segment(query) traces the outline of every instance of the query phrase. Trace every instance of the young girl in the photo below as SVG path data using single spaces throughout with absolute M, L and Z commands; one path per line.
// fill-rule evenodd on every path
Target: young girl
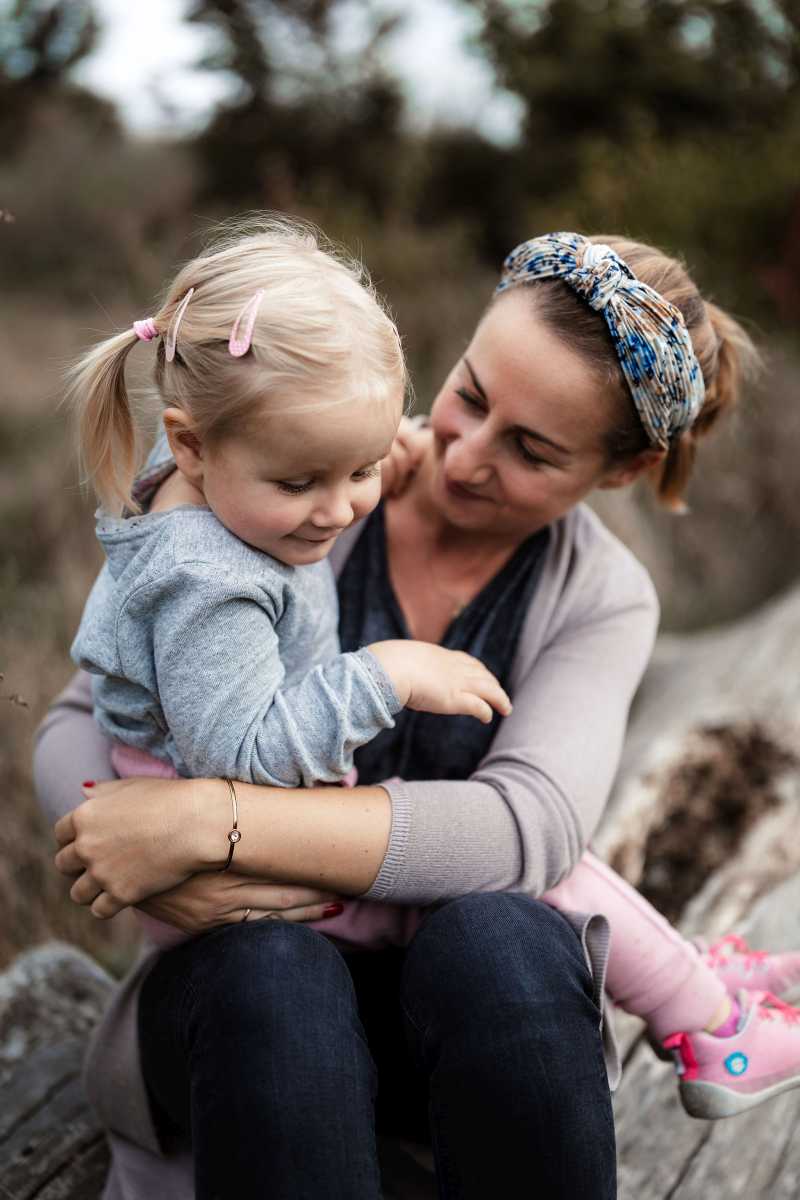
M 491 719 L 492 709 L 510 712 L 509 699 L 483 665 L 469 656 L 422 643 L 384 642 L 350 654 L 338 654 L 336 592 L 326 557 L 340 532 L 372 509 L 381 495 L 380 461 L 388 455 L 401 418 L 406 378 L 399 336 L 358 265 L 321 246 L 309 228 L 274 219 L 255 233 L 230 236 L 179 272 L 158 315 L 95 347 L 72 371 L 72 388 L 78 407 L 83 457 L 102 504 L 96 530 L 108 560 L 89 597 L 71 654 L 95 676 L 95 719 L 115 741 L 114 765 L 119 774 L 213 775 L 286 787 L 344 780 L 352 768 L 352 752 L 389 725 L 402 706 Z M 158 442 L 131 494 L 136 437 L 124 379 L 124 362 L 133 345 L 159 338 L 156 378 L 168 444 Z M 169 942 L 176 933 L 147 922 L 151 934 Z M 234 798 L 231 856 L 238 838 Z M 149 503 L 159 484 L 170 474 L 155 503 Z
M 394 328 L 351 269 L 285 222 L 224 244 L 182 270 L 158 315 L 99 347 L 75 371 L 86 457 L 102 500 L 128 507 L 121 519 L 100 515 L 98 530 L 109 560 L 90 598 L 73 653 L 99 677 L 95 691 L 97 720 L 117 741 L 115 763 L 122 774 L 152 770 L 224 776 L 283 785 L 342 779 L 352 764 L 352 751 L 389 725 L 403 703 L 437 712 L 509 712 L 507 699 L 495 680 L 472 660 L 421 642 L 379 642 L 352 654 L 335 654 L 335 597 L 323 561 L 338 534 L 378 502 L 377 465 L 387 452 L 400 415 L 404 371 Z M 705 954 L 689 946 L 623 881 L 587 853 L 568 879 L 544 898 L 556 908 L 605 914 L 615 934 L 606 983 L 621 1005 L 647 1019 L 651 1034 L 685 1056 L 688 1034 L 696 1048 L 729 1037 L 728 1076 L 737 1079 L 751 1054 L 776 1060 L 775 1079 L 764 1088 L 734 1090 L 710 1071 L 683 1098 L 694 1115 L 727 1116 L 800 1081 L 778 1068 L 787 1054 L 784 1029 L 770 1000 L 740 992 L 750 986 L 781 991 L 800 979 L 800 956 L 758 956 L 729 940 Z M 124 356 L 138 341 L 160 338 L 156 374 L 170 449 L 156 448 L 133 496 L 129 496 L 133 438 L 123 379 Z M 641 362 L 666 365 L 680 418 L 690 427 L 702 398 L 702 376 L 681 316 L 650 288 L 639 285 L 647 304 L 669 321 L 674 341 L 659 345 L 653 328 L 627 334 Z M 408 943 L 424 913 L 421 909 L 351 901 L 346 912 L 320 927 L 346 945 Z M 543 252 L 557 266 L 570 247 L 535 239 L 509 258 L 503 290 L 544 271 Z M 574 240 L 583 255 L 586 294 L 621 285 L 619 259 L 610 249 Z M 160 484 L 158 497 L 145 515 L 135 515 Z M 235 818 L 226 867 L 237 842 Z

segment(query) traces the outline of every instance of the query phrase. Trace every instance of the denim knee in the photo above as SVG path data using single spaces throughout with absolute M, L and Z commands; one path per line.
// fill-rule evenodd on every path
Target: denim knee
M 403 976 L 404 1003 L 431 1018 L 435 1011 L 464 1015 L 470 1009 L 481 1011 L 500 1005 L 541 1001 L 593 1003 L 593 984 L 578 935 L 561 914 L 540 901 L 518 893 L 474 893 L 449 902 L 429 915 L 409 946 Z
M 342 956 L 325 937 L 299 923 L 264 920 L 225 927 L 203 937 L 190 961 L 186 979 L 190 996 L 187 1033 L 200 1022 L 212 1026 L 220 1037 L 232 1032 L 241 1044 L 249 1035 L 282 1037 L 288 1028 L 313 1028 L 316 1035 L 332 1027 L 357 1020 L 357 1003 L 350 975 Z

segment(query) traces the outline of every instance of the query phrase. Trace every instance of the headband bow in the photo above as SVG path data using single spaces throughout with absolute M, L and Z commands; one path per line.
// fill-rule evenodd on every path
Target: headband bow
M 691 427 L 702 406 L 706 389 L 685 321 L 679 310 L 652 288 L 638 280 L 626 263 L 608 245 L 592 243 L 578 233 L 562 232 L 528 240 L 513 250 L 505 260 L 496 295 L 514 286 L 545 278 L 560 278 L 605 319 L 620 365 L 640 418 L 652 444 L 667 449 L 672 437 Z

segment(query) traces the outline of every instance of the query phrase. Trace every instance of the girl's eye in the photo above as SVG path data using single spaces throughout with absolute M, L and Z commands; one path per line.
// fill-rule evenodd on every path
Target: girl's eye
M 299 482 L 287 481 L 277 481 L 276 485 L 280 491 L 290 495 L 298 495 L 308 491 L 313 487 L 313 480 Z
M 379 467 L 377 463 L 360 469 L 353 473 L 352 478 L 356 480 L 362 480 L 368 478 L 373 477 L 379 473 Z
M 467 406 L 478 409 L 482 411 L 484 407 L 479 397 L 473 393 L 462 387 L 456 389 L 456 394 Z

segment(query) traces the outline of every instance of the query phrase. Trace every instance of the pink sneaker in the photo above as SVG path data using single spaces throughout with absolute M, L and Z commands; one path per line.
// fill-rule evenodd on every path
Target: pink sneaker
M 664 1040 L 663 1047 L 673 1053 L 679 1078 L 680 1099 L 686 1112 L 693 1117 L 712 1120 L 733 1116 L 800 1085 L 800 1009 L 794 1008 L 767 992 L 749 992 L 743 989 L 737 995 L 741 1011 L 740 1027 L 737 1033 L 723 1038 L 706 1033 L 677 1033 Z
M 702 939 L 695 939 L 694 943 L 700 951 L 706 962 L 725 985 L 729 993 L 735 996 L 742 987 L 751 990 L 764 990 L 783 998 L 789 998 L 800 989 L 800 952 L 773 953 L 751 950 L 746 941 L 739 935 L 729 934 L 709 947 Z

